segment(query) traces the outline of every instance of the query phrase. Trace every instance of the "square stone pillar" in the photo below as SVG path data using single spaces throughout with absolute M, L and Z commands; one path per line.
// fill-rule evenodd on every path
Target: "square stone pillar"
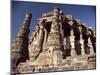
M 81 50 L 81 55 L 85 55 L 84 44 L 84 39 L 82 39 L 82 33 L 80 33 L 80 38 Z
M 89 35 L 88 40 L 88 45 L 90 52 L 90 54 L 94 54 L 94 51 L 93 46 Z
M 85 55 L 84 44 L 84 40 L 82 39 L 80 39 L 81 49 L 81 54 L 84 55 Z
M 72 35 L 70 37 L 69 35 L 71 47 L 71 56 L 76 56 L 77 54 L 75 50 L 75 36 L 73 35 L 74 33 L 72 29 L 70 34 Z
M 47 41 L 47 37 L 48 33 L 46 29 L 44 27 L 44 37 L 43 46 L 43 50 L 45 50 Z

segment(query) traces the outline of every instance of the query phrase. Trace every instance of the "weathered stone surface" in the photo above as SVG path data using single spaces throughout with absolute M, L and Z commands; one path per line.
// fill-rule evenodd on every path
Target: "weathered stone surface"
M 15 41 L 12 44 L 12 66 L 13 71 L 11 72 L 20 73 L 29 73 L 42 72 L 61 71 L 77 70 L 94 69 L 96 68 L 96 64 L 95 47 L 95 38 L 96 40 L 95 32 L 93 29 L 89 28 L 84 24 L 80 24 L 82 23 L 78 20 L 75 21 L 73 17 L 74 16 L 69 15 L 65 16 L 64 15 L 63 11 L 59 8 L 55 8 L 54 10 L 48 13 L 43 14 L 41 18 L 39 18 L 39 21 L 35 28 L 33 30 L 32 35 L 29 40 L 29 42 L 28 43 L 29 24 L 31 17 L 31 15 L 26 15 L 23 25 L 20 29 L 20 31 L 17 36 Z M 20 56 L 22 61 L 24 58 L 22 57 L 27 57 L 27 53 L 29 55 L 29 59 L 25 59 L 26 60 L 18 63 L 18 58 L 19 60 Z M 22 50 L 23 53 L 22 54 L 18 53 Z M 27 48 L 28 52 L 24 50 L 26 50 Z
M 15 42 L 11 43 L 13 44 L 12 47 L 12 52 L 11 50 L 12 54 L 11 53 L 12 57 L 12 59 L 11 57 L 12 61 L 12 68 L 15 67 L 16 67 L 20 64 L 18 63 L 24 62 L 29 58 L 28 49 L 28 40 L 29 28 L 32 15 L 32 14 L 29 13 L 25 15 L 24 21 L 22 26 L 19 31 L 19 32 L 16 37 Z M 12 70 L 12 71 L 16 71 L 16 68 L 15 68 L 13 69 Z

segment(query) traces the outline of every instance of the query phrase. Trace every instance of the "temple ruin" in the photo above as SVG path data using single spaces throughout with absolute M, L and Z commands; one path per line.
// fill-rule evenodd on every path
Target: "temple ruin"
M 79 19 L 75 19 L 72 15 L 65 15 L 63 11 L 59 8 L 54 8 L 51 12 L 45 13 L 43 13 L 41 17 L 37 19 L 38 21 L 38 22 L 33 29 L 32 34 L 29 38 L 28 34 L 29 36 L 29 28 L 32 15 L 32 14 L 29 13 L 25 15 L 25 18 L 23 24 L 18 33 L 14 41 L 12 42 L 11 47 L 11 58 L 12 66 L 11 64 L 12 72 L 13 73 L 27 73 L 44 72 L 63 71 L 76 70 L 80 70 L 95 69 L 96 67 L 96 42 L 95 29 L 92 28 L 87 26 L 85 23 L 81 23 Z

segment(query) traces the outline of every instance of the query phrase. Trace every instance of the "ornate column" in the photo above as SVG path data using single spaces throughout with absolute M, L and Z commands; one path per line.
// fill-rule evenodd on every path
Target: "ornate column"
M 72 56 L 76 56 L 77 54 L 75 50 L 75 39 L 73 27 L 74 22 L 73 21 L 73 16 L 71 15 L 66 15 L 67 20 L 68 18 L 68 23 L 70 26 L 71 27 L 70 32 L 70 37 L 69 35 L 70 42 L 70 47 L 71 45 L 70 49 L 71 47 L 70 55 Z
M 63 56 L 62 52 L 61 48 L 62 50 L 61 43 L 61 38 L 60 27 L 60 23 L 61 21 L 59 19 L 59 10 L 58 9 L 54 9 L 53 16 L 54 18 L 52 20 L 51 29 L 49 34 L 48 35 L 47 45 L 47 49 L 50 50 L 52 49 L 53 51 L 50 51 L 50 53 L 53 52 L 53 56 L 54 54 L 53 58 L 52 56 L 53 60 L 56 60 L 54 61 L 53 62 L 52 64 L 57 64 L 61 63 L 62 59 L 62 54 Z
M 28 58 L 29 57 L 28 52 L 28 40 L 29 28 L 32 15 L 32 14 L 29 13 L 25 15 L 24 21 L 22 27 L 20 27 L 20 29 L 15 39 L 15 42 L 13 43 L 14 45 L 12 51 L 12 62 L 13 60 L 12 64 L 13 62 L 12 68 L 18 66 L 19 63 L 21 62 L 25 62 Z M 16 71 L 16 68 L 14 68 L 14 71 Z M 13 67 L 13 65 L 14 65 L 14 66 Z M 13 71 L 13 70 L 12 69 L 12 71 Z
M 29 54 L 30 60 L 35 60 L 39 52 L 39 50 L 37 50 L 37 46 L 38 42 L 36 41 L 38 41 L 39 31 L 40 29 L 38 24 L 37 24 L 32 34 L 32 38 L 30 39 L 31 43 L 30 41 L 28 49 L 29 49 Z
M 43 39 L 43 35 L 44 31 L 43 33 L 44 29 L 44 24 L 42 20 L 40 23 L 39 21 L 39 29 L 40 27 L 39 32 L 38 41 L 40 49 L 42 48 Z
M 29 46 L 29 51 L 30 59 L 31 61 L 36 60 L 40 53 L 43 49 L 42 50 L 43 45 L 43 41 L 44 31 L 44 21 L 42 20 L 40 20 L 35 29 L 35 32 L 34 30 L 32 37 L 33 35 L 32 39 L 33 39 Z
M 61 9 L 59 12 L 60 15 L 59 16 L 60 23 L 58 24 L 60 24 L 60 28 L 61 38 L 61 43 L 63 49 L 64 47 L 64 31 L 62 23 L 63 23 L 63 15 L 64 17 L 63 12 Z
M 88 43 L 89 51 L 90 49 L 90 54 L 94 54 L 93 44 L 92 44 L 90 36 L 91 35 L 91 31 L 89 31 Z
M 82 31 L 82 27 L 80 26 L 78 27 L 80 35 L 80 40 L 79 40 L 81 48 L 81 55 L 84 55 L 85 54 L 84 45 L 84 41 Z
M 44 37 L 43 46 L 43 50 L 45 50 L 47 41 L 47 35 L 48 33 L 46 29 L 44 27 Z
M 27 60 L 25 59 L 28 59 L 29 55 L 28 57 L 28 42 L 29 28 L 31 19 L 32 15 L 33 14 L 28 13 L 30 14 L 26 14 L 24 20 L 23 24 L 19 31 L 19 32 L 16 37 L 16 51 L 18 51 L 20 55 L 20 60 L 19 58 L 20 62 L 21 62 L 22 60 L 22 62 Z
M 69 38 L 70 38 L 71 50 L 71 54 L 70 52 L 71 56 L 76 56 L 77 55 L 75 49 L 75 38 L 73 29 L 71 29 Z
M 80 34 L 80 38 L 81 50 L 81 54 L 84 55 L 85 54 L 84 45 L 84 39 L 82 39 L 82 34 Z

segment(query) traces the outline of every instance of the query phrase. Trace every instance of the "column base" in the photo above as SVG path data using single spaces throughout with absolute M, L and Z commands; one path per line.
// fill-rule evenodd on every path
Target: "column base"
M 81 55 L 86 55 L 85 51 L 81 51 Z
M 77 56 L 77 54 L 75 50 L 73 49 L 71 49 L 71 56 Z
M 90 51 L 90 55 L 94 55 L 95 54 L 93 48 L 91 48 Z

